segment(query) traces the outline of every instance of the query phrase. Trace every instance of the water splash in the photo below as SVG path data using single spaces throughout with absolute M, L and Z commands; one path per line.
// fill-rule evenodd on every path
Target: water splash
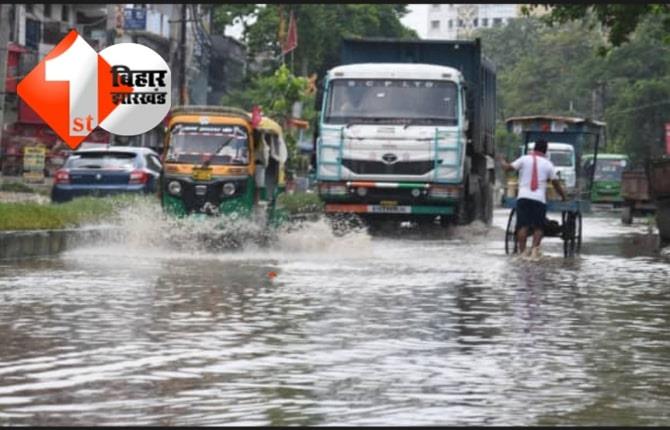
M 108 232 L 103 233 L 95 240 L 82 244 L 87 250 L 95 249 L 95 253 L 106 252 L 129 255 L 183 257 L 203 256 L 218 257 L 229 255 L 263 258 L 281 258 L 291 254 L 329 257 L 358 257 L 370 255 L 371 239 L 363 226 L 355 226 L 345 230 L 333 228 L 332 223 L 319 216 L 313 219 L 290 222 L 277 229 L 268 229 L 255 219 L 242 218 L 234 219 L 229 216 L 211 217 L 191 217 L 178 218 L 165 214 L 157 202 L 146 199 L 137 199 L 134 203 L 119 210 L 119 216 L 106 226 L 111 227 Z

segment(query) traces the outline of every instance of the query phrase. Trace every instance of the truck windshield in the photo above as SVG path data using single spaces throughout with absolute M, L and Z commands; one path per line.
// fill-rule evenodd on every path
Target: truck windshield
M 210 165 L 221 164 L 233 164 L 238 165 L 249 164 L 249 149 L 247 132 L 243 126 L 230 126 L 177 124 L 172 129 L 170 133 L 169 149 L 166 158 L 167 162 L 195 164 L 200 164 L 210 159 Z
M 596 169 L 594 176 L 594 180 L 607 181 L 620 181 L 621 179 L 622 173 L 626 165 L 626 160 L 602 160 L 597 160 Z
M 444 81 L 416 80 L 338 79 L 331 82 L 329 103 L 326 113 L 326 122 L 335 124 L 366 123 L 413 123 L 424 122 L 428 124 L 457 125 L 457 87 L 454 82 Z
M 560 167 L 568 167 L 573 166 L 573 156 L 572 158 L 573 153 L 570 151 L 554 150 L 550 150 L 549 155 L 550 160 L 555 166 Z

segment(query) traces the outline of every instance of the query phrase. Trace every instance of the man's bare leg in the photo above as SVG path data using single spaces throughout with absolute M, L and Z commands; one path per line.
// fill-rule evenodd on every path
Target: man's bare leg
M 517 234 L 517 240 L 518 250 L 519 254 L 523 254 L 526 248 L 527 239 L 528 233 L 528 228 L 526 227 L 522 227 L 518 229 Z
M 540 228 L 535 228 L 533 232 L 533 236 L 531 254 L 531 258 L 535 259 L 539 258 L 541 254 L 540 251 L 540 245 L 543 235 L 543 230 Z
M 539 228 L 535 228 L 533 233 L 533 237 L 532 246 L 535 248 L 539 248 L 541 241 L 543 237 L 543 230 Z

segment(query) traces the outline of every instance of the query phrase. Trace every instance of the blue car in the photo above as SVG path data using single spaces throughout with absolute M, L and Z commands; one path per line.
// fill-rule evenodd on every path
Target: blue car
M 69 156 L 62 168 L 55 173 L 51 196 L 52 202 L 64 202 L 80 196 L 104 196 L 123 193 L 154 193 L 157 189 L 162 166 L 158 154 L 149 148 L 110 146 L 104 149 L 83 149 L 75 151 Z

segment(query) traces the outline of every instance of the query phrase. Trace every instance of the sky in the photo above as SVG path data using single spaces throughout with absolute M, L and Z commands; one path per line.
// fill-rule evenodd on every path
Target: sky
M 428 4 L 409 4 L 408 8 L 411 12 L 401 19 L 401 22 L 406 26 L 416 31 L 420 38 L 425 38 L 427 35 L 427 22 Z

